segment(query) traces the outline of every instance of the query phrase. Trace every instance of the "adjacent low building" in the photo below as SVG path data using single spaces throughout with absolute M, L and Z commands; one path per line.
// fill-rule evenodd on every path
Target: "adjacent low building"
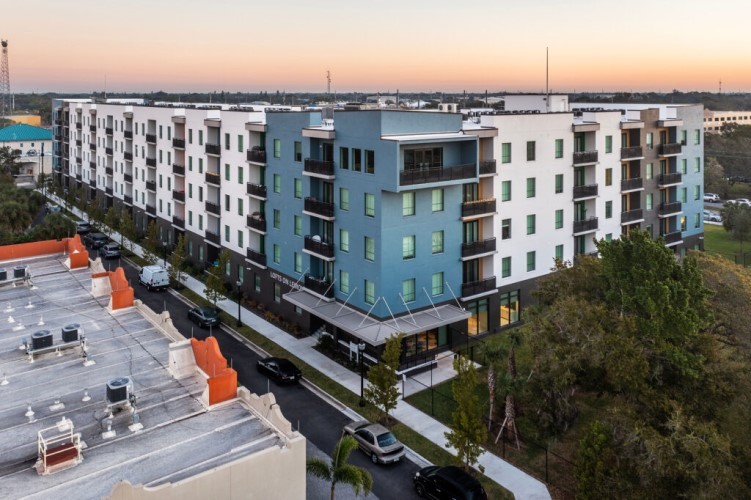
M 721 133 L 724 125 L 728 125 L 733 124 L 746 126 L 751 125 L 751 111 L 716 111 L 705 109 L 704 112 L 704 131 L 707 133 Z
M 28 182 L 35 182 L 40 173 L 50 174 L 52 162 L 52 130 L 22 123 L 0 128 L 0 148 L 9 147 L 20 163 L 19 177 L 23 178 Z

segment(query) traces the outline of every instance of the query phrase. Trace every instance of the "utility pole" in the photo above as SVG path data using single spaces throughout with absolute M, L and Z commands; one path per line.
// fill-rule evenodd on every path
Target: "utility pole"
M 0 64 L 0 117 L 4 118 L 12 112 L 13 107 L 10 86 L 8 55 L 8 41 L 4 39 L 0 41 L 2 48 L 2 60 Z

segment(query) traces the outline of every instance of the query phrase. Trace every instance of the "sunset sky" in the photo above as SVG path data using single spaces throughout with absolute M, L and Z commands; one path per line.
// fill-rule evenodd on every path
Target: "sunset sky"
M 721 79 L 724 92 L 751 91 L 751 0 L 631 0 L 623 3 L 610 0 L 400 0 L 277 0 L 273 1 L 243 0 L 135 0 L 116 2 L 97 0 L 27 0 L 7 2 L 0 16 L 0 37 L 9 40 L 11 87 L 13 92 L 89 92 L 106 90 L 135 92 L 158 90 L 178 92 L 217 90 L 236 91 L 324 91 L 326 70 L 332 72 L 332 92 L 421 91 L 538 91 L 545 87 L 545 49 L 550 47 L 550 84 L 552 91 L 608 90 L 716 90 Z

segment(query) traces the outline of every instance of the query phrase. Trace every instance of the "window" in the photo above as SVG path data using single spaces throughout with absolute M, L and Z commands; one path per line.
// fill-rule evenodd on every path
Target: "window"
M 274 301 L 277 303 L 281 303 L 281 287 L 279 283 L 274 283 Z
M 680 190 L 680 200 L 682 203 L 686 203 L 687 201 L 687 189 L 686 187 L 682 187 Z
M 302 217 L 297 215 L 294 215 L 294 235 L 298 236 L 302 236 Z
M 188 158 L 188 167 L 189 171 L 192 171 L 193 169 L 193 158 L 194 157 L 190 156 Z M 136 150 L 136 157 L 137 155 L 137 148 Z
M 443 189 L 433 189 L 431 194 L 432 198 L 432 212 L 440 212 L 444 210 L 444 193 Z
M 278 174 L 273 174 L 273 189 L 274 193 L 280 193 L 281 191 L 281 176 Z
M 191 227 L 193 224 L 193 213 L 192 211 L 188 211 L 188 223 Z
M 432 280 L 431 295 L 434 296 L 440 295 L 444 293 L 444 280 L 443 276 L 444 276 L 443 272 L 439 272 L 432 275 Z
M 502 240 L 510 239 L 511 237 L 511 219 L 503 219 L 501 222 L 501 236 Z
M 341 169 L 349 169 L 349 148 L 345 147 L 340 147 L 340 153 L 339 164 Z
M 612 201 L 606 201 L 605 206 L 605 218 L 607 219 L 612 218 Z
M 300 141 L 295 141 L 294 144 L 294 161 L 297 162 L 301 162 L 302 160 L 302 145 Z
M 415 192 L 405 192 L 402 196 L 402 216 L 411 216 L 415 215 Z
M 560 209 L 555 211 L 555 229 L 561 229 L 563 226 L 563 209 Z
M 342 252 L 349 252 L 349 234 L 348 230 L 340 229 L 339 236 L 339 247 Z
M 340 209 L 346 211 L 350 210 L 349 209 L 349 190 L 346 188 L 340 188 L 339 192 L 340 204 Z
M 375 258 L 375 242 L 373 238 L 365 236 L 364 241 L 364 258 L 369 261 L 374 262 Z
M 273 154 L 274 158 L 281 158 L 281 140 L 279 139 L 273 139 Z
M 444 230 L 439 230 L 441 231 L 436 231 L 432 232 L 432 239 L 431 237 L 432 245 L 432 254 L 436 254 L 443 253 L 444 249 Z
M 683 175 L 687 174 L 687 159 L 683 158 L 682 160 L 681 158 L 681 172 Z
M 687 230 L 687 221 L 686 216 L 682 216 L 680 219 L 680 229 L 682 232 Z
M 606 137 L 605 135 L 605 153 L 612 153 L 613 147 L 613 139 L 611 135 L 607 135 Z
M 646 180 L 653 179 L 654 173 L 654 168 L 652 163 L 648 163 L 646 166 Z
M 373 305 L 375 301 L 375 287 L 374 283 L 368 280 L 364 280 L 364 299 L 365 303 Z
M 302 255 L 296 252 L 294 252 L 294 271 L 297 273 L 302 273 Z
M 536 230 L 536 215 L 534 214 L 530 214 L 532 215 L 527 215 L 526 219 L 527 223 L 527 235 L 535 234 Z
M 695 160 L 695 165 L 694 172 L 699 173 L 701 170 L 701 159 L 700 157 L 696 157 Z
M 647 133 L 645 138 L 646 146 L 649 149 L 653 149 L 653 134 L 654 133 L 651 132 Z
M 273 262 L 277 264 L 280 264 L 281 260 L 281 249 L 279 245 L 274 243 L 273 248 Z
M 482 299 L 467 304 L 466 310 L 471 313 L 471 315 L 467 322 L 468 335 L 474 336 L 488 331 L 488 299 Z
M 365 216 L 370 217 L 375 217 L 375 196 L 369 193 L 365 193 L 364 198 L 364 208 Z
M 199 174 L 203 174 L 203 158 L 199 158 L 199 162 L 198 166 Z
M 229 133 L 225 133 L 225 150 L 230 150 L 231 145 L 230 144 L 230 135 Z
M 403 301 L 407 303 L 415 301 L 415 278 L 404 280 L 402 282 L 402 295 Z
M 533 178 L 527 178 L 526 181 L 527 198 L 531 198 L 535 197 L 536 191 L 536 178 L 532 177 Z
M 696 185 L 695 187 L 694 185 L 694 200 L 699 200 L 701 196 L 701 187 L 700 185 Z
M 198 186 L 198 194 L 199 202 L 203 202 L 203 186 Z
M 237 137 L 238 148 L 238 152 L 243 152 L 244 147 L 243 140 L 244 138 L 242 134 L 238 134 Z
M 563 255 L 564 247 L 561 243 L 560 245 L 556 245 L 555 250 L 555 259 L 561 261 L 563 261 Z
M 556 174 L 555 177 L 555 193 L 558 194 L 563 192 L 563 174 Z
M 295 177 L 294 182 L 294 197 L 298 199 L 302 198 L 302 180 Z
M 536 265 L 536 252 L 534 251 L 529 251 L 526 255 L 527 268 L 527 272 L 530 272 L 535 271 Z
M 227 194 L 225 194 L 225 199 L 224 203 L 225 207 L 225 211 L 229 212 L 231 208 L 231 200 L 229 195 Z
M 361 171 L 362 163 L 362 151 L 359 149 L 354 148 L 352 149 L 353 161 L 352 170 L 355 171 L 359 172 Z
M 680 141 L 681 145 L 687 145 L 687 130 L 681 130 L 680 133 Z
M 224 237 L 225 242 L 229 242 L 230 240 L 230 227 L 227 225 L 224 226 L 225 232 L 224 230 L 225 236 L 224 234 L 225 238 Z
M 512 155 L 511 143 L 502 143 L 501 162 L 501 163 L 508 164 L 506 163 L 511 163 L 511 153 Z
M 238 244 L 237 242 L 238 247 L 242 248 L 244 245 L 244 234 L 242 230 L 237 230 L 237 238 Z
M 402 248 L 403 260 L 406 260 L 415 258 L 415 235 L 405 236 L 404 235 L 403 240 Z
M 341 270 L 339 272 L 339 288 L 340 292 L 347 294 L 350 292 L 349 279 L 349 272 Z
M 698 214 L 697 212 L 695 215 L 694 213 L 694 228 L 700 228 L 700 221 L 701 221 L 699 212 Z
M 535 160 L 536 146 L 535 141 L 527 141 L 526 145 L 527 157 L 527 161 L 533 161 Z
M 563 156 L 563 139 L 555 139 L 555 157 L 556 159 L 564 157 Z
M 612 168 L 606 168 L 605 171 L 605 185 L 607 186 L 611 186 L 613 182 L 612 175 Z
M 374 151 L 370 150 L 365 150 L 365 173 L 374 174 Z
M 193 131 L 194 130 L 190 129 L 188 131 L 188 140 L 189 144 L 192 144 L 193 142 Z M 136 128 L 136 132 L 137 134 L 137 130 Z
M 511 256 L 502 258 L 502 262 L 501 275 L 502 278 L 506 278 L 511 276 Z
M 645 203 L 645 207 L 648 211 L 653 209 L 653 194 L 651 193 L 647 193 L 646 196 Z
M 238 172 L 237 170 L 238 176 L 238 184 L 242 185 L 244 182 L 244 171 L 243 167 L 238 167 Z
M 701 142 L 701 136 L 702 132 L 701 129 L 695 129 L 694 132 L 694 143 L 695 145 L 699 145 Z
M 405 170 L 417 169 L 422 168 L 439 167 L 443 166 L 443 148 L 437 147 L 438 148 L 418 149 L 413 149 L 405 150 L 404 155 L 404 166 Z
M 273 227 L 276 229 L 280 229 L 280 220 L 281 216 L 280 214 L 280 210 L 274 208 L 273 213 Z
M 242 198 L 238 198 L 237 203 L 237 209 L 238 215 L 243 216 L 244 214 L 243 200 Z
M 502 181 L 501 200 L 503 202 L 512 200 L 511 199 L 511 182 L 510 180 L 508 181 Z
M 506 326 L 518 322 L 520 318 L 520 301 L 519 299 L 520 291 L 516 290 L 500 294 L 499 298 L 500 300 L 500 326 Z
M 199 145 L 203 145 L 203 130 L 199 130 L 198 133 L 198 141 Z

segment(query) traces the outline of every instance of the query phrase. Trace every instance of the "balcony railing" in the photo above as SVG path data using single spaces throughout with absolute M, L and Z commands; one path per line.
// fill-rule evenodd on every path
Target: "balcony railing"
M 221 185 L 221 178 L 220 174 L 211 172 L 205 172 L 205 182 L 208 183 L 216 185 Z
M 643 157 L 643 150 L 641 146 L 634 146 L 628 147 L 621 148 L 621 160 L 627 160 L 635 158 L 639 158 Z
M 255 196 L 262 198 L 267 198 L 267 189 L 264 185 L 248 183 L 247 186 L 247 194 Z
M 96 151 L 97 147 L 95 143 L 90 143 L 89 146 L 90 151 Z
M 328 176 L 335 176 L 334 162 L 330 161 L 318 160 L 309 158 L 305 158 L 304 165 L 304 172 Z
M 89 131 L 93 133 L 96 133 L 97 129 L 96 125 L 90 125 L 89 127 Z
M 76 176 L 77 181 L 82 181 L 82 174 L 78 173 L 80 174 L 76 174 L 75 178 Z
M 263 215 L 257 213 L 246 216 L 246 225 L 251 228 L 261 232 L 266 232 L 266 221 Z
M 183 149 L 185 148 L 185 139 L 175 138 L 173 138 L 172 143 L 172 144 L 174 148 Z
M 146 212 L 151 215 L 155 216 L 156 214 L 156 209 L 155 205 L 151 205 L 147 204 L 146 207 Z
M 205 202 L 205 207 L 206 211 L 215 215 L 220 215 L 221 213 L 221 208 L 218 204 L 211 202 L 206 201 L 208 202 Z
M 124 137 L 127 139 L 132 139 L 133 137 L 133 131 L 131 130 L 128 130 L 124 131 Z
M 334 287 L 332 283 L 323 278 L 314 277 L 308 274 L 306 274 L 304 278 L 304 287 L 309 290 L 319 295 L 329 298 L 334 298 Z
M 156 135 L 154 134 L 146 134 L 145 138 L 147 143 L 154 144 L 156 143 Z
M 658 216 L 668 216 L 672 214 L 676 214 L 682 212 L 682 203 L 679 201 L 675 201 L 677 202 L 663 203 L 658 206 Z
M 97 185 L 96 180 L 97 179 L 92 178 L 89 180 L 89 184 L 92 189 L 95 189 Z
M 575 220 L 573 229 L 575 234 L 580 233 L 594 231 L 598 229 L 598 217 L 590 217 L 592 218 L 581 220 Z
M 400 172 L 400 177 L 399 181 L 400 185 L 411 185 L 469 179 L 476 176 L 476 164 L 467 164 L 448 167 L 431 167 L 406 169 Z
M 246 248 L 246 258 L 252 262 L 263 267 L 266 267 L 266 255 L 249 248 Z
M 463 243 L 461 247 L 461 257 L 469 257 L 494 252 L 496 251 L 496 238 L 488 238 L 490 239 L 480 240 L 470 243 Z
M 177 164 L 173 164 L 172 167 L 173 174 L 183 176 L 185 175 L 185 167 L 182 165 Z
M 148 158 L 147 156 L 145 163 L 146 161 L 146 165 L 150 167 L 156 167 L 156 158 Z
M 106 187 L 105 190 L 105 194 L 109 196 L 113 196 L 113 188 L 111 187 Z
M 133 181 L 133 175 L 131 174 L 126 173 L 125 172 L 124 177 L 125 182 L 132 183 Z
M 77 122 L 76 125 L 76 129 L 80 131 L 82 130 L 82 124 L 81 122 Z
M 660 144 L 658 150 L 658 155 L 676 155 L 681 154 L 682 150 L 682 145 L 679 143 L 667 143 L 665 144 Z
M 321 256 L 328 258 L 334 258 L 334 246 L 333 244 L 320 241 L 320 237 L 307 235 L 304 239 L 304 249 L 314 253 Z
M 672 172 L 674 173 L 658 174 L 658 185 L 663 186 L 675 184 L 680 184 L 682 181 L 682 174 L 679 172 Z
M 321 201 L 311 197 L 307 197 L 304 201 L 304 210 L 315 214 L 324 217 L 334 217 L 334 204 L 332 203 Z
M 205 229 L 205 239 L 208 241 L 213 243 L 217 245 L 221 245 L 221 239 L 219 234 L 211 231 L 207 229 L 206 231 Z
M 632 178 L 630 179 L 625 179 L 621 181 L 621 191 L 627 191 L 641 189 L 643 188 L 643 178 Z
M 146 189 L 149 191 L 156 191 L 156 182 L 153 180 L 147 180 L 146 183 Z
M 124 151 L 124 159 L 127 161 L 132 161 L 133 159 L 133 153 L 131 152 L 126 151 L 125 153 Z
M 598 195 L 598 184 L 590 184 L 592 185 L 574 186 L 573 191 L 573 197 L 575 200 L 578 199 L 594 197 Z
M 205 150 L 206 154 L 219 155 L 220 155 L 221 151 L 221 148 L 219 144 L 206 143 L 205 146 Z
M 491 175 L 496 173 L 496 160 L 484 160 L 480 162 L 479 169 L 479 175 Z
M 124 195 L 124 200 L 125 204 L 130 205 L 134 204 L 133 203 L 133 199 L 132 196 L 126 195 Z
M 682 241 L 682 232 L 680 231 L 676 231 L 674 232 L 673 232 L 661 235 L 667 245 L 674 244 L 679 242 Z
M 632 209 L 632 210 L 621 212 L 621 223 L 631 223 L 635 221 L 642 220 L 643 218 L 643 209 Z
M 461 203 L 461 217 L 468 217 L 477 216 L 485 214 L 493 214 L 496 210 L 496 198 L 479 200 Z
M 82 147 L 82 140 L 80 139 L 76 139 L 75 143 L 77 147 Z
M 77 164 L 82 164 L 82 158 L 79 156 L 78 155 L 75 159 Z
M 247 152 L 247 161 L 258 163 L 266 163 L 266 151 L 262 149 L 248 149 Z
M 464 298 L 473 296 L 492 291 L 496 289 L 496 278 L 494 276 L 481 280 L 467 283 L 463 283 L 461 289 L 461 294 Z
M 110 175 L 111 177 L 113 174 L 113 167 L 105 167 L 105 171 L 106 175 Z
M 113 154 L 113 148 L 111 147 L 106 147 L 105 150 L 106 155 L 108 156 L 112 156 Z
M 177 190 L 173 190 L 173 200 L 181 202 L 185 202 L 185 192 L 183 191 Z
M 573 152 L 573 161 L 574 165 L 583 164 L 594 163 L 598 162 L 598 150 L 593 150 L 589 151 Z
M 113 135 L 113 128 L 111 127 L 106 127 L 105 130 L 106 135 L 111 136 Z
M 185 224 L 185 220 L 177 216 L 173 216 L 172 220 L 172 224 L 180 228 L 184 228 Z

